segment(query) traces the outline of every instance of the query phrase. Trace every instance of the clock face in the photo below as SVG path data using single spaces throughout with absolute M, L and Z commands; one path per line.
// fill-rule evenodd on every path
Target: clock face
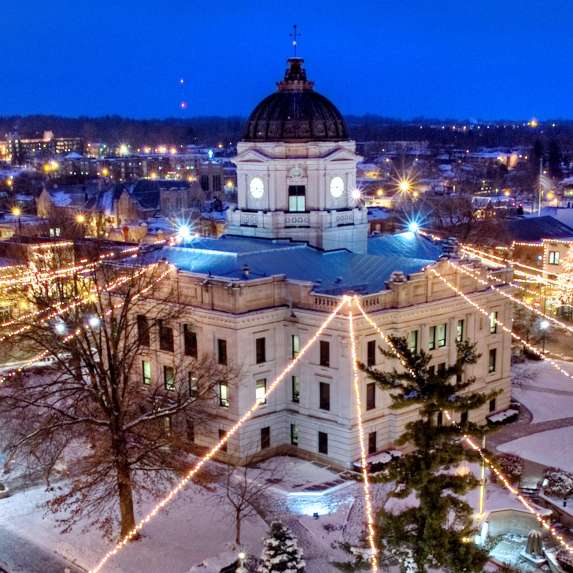
M 336 176 L 331 179 L 330 184 L 330 192 L 333 198 L 337 198 L 341 197 L 344 191 L 344 181 L 340 176 Z
M 262 198 L 264 191 L 264 184 L 261 178 L 257 177 L 253 177 L 250 182 L 250 193 L 253 198 L 258 199 Z

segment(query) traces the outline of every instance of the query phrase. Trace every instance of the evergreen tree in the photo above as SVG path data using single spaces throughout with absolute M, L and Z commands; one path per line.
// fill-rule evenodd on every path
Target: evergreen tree
M 297 540 L 289 529 L 279 522 L 271 523 L 270 536 L 265 539 L 263 551 L 261 557 L 261 563 L 258 569 L 258 573 L 272 573 L 276 572 L 301 573 L 305 572 L 305 562 L 303 558 L 303 552 L 298 546 Z
M 548 147 L 548 168 L 550 176 L 557 178 L 561 177 L 562 173 L 561 165 L 562 159 L 561 151 L 559 143 L 557 140 L 550 140 Z
M 570 246 L 561 261 L 561 271 L 557 278 L 559 286 L 558 288 L 559 294 L 559 299 L 562 305 L 567 307 L 573 305 L 573 246 Z
M 478 357 L 473 346 L 467 341 L 457 343 L 457 359 L 455 364 L 445 368 L 429 367 L 431 355 L 423 351 L 412 353 L 405 338 L 390 337 L 397 350 L 403 358 L 407 368 L 385 372 L 361 366 L 364 371 L 385 390 L 391 392 L 393 410 L 419 405 L 419 413 L 416 420 L 407 424 L 397 444 L 414 446 L 414 450 L 389 464 L 384 480 L 397 483 L 392 496 L 403 499 L 414 493 L 418 501 L 397 512 L 381 510 L 378 516 L 378 529 L 381 547 L 399 557 L 403 571 L 427 572 L 430 567 L 454 573 L 466 573 L 482 571 L 488 554 L 473 543 L 474 530 L 471 506 L 460 497 L 477 486 L 479 482 L 472 473 L 454 472 L 455 468 L 463 461 L 477 461 L 480 454 L 464 447 L 461 437 L 465 434 L 481 437 L 484 429 L 470 421 L 468 414 L 495 396 L 495 392 L 487 394 L 473 393 L 468 390 L 476 379 L 464 376 L 465 366 L 477 363 Z M 457 425 L 448 423 L 444 411 L 461 422 Z M 395 359 L 395 354 L 381 349 L 385 356 Z

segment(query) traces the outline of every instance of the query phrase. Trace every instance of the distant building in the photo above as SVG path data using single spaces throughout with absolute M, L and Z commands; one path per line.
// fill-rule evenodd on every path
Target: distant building
M 74 152 L 79 153 L 83 153 L 84 147 L 84 142 L 82 138 L 73 137 L 69 138 L 59 137 L 55 137 L 52 131 L 46 131 L 42 138 L 22 138 L 17 134 L 10 134 L 6 143 L 10 160 L 13 165 L 21 165 L 30 162 L 35 159 L 42 158 L 49 158 Z

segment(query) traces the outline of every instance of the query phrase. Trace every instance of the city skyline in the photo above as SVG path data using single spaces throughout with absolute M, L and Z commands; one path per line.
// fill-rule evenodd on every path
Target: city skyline
M 273 91 L 292 52 L 290 35 L 294 22 L 302 34 L 298 54 L 305 59 L 309 77 L 316 82 L 316 89 L 336 101 L 344 115 L 374 114 L 403 119 L 416 117 L 496 120 L 573 118 L 573 105 L 567 95 L 573 87 L 571 75 L 566 72 L 573 42 L 567 30 L 573 7 L 557 0 L 546 3 L 528 0 L 519 12 L 489 0 L 460 10 L 459 3 L 416 0 L 400 6 L 389 2 L 365 2 L 358 8 L 337 2 L 314 2 L 309 6 L 297 0 L 280 9 L 256 1 L 240 8 L 225 0 L 207 7 L 172 1 L 168 9 L 157 11 L 151 2 L 125 2 L 119 7 L 104 6 L 95 14 L 86 7 L 63 0 L 46 4 L 38 2 L 6 7 L 4 77 L 7 85 L 0 99 L 0 115 L 58 114 L 67 116 L 116 114 L 133 118 L 249 115 L 254 103 Z

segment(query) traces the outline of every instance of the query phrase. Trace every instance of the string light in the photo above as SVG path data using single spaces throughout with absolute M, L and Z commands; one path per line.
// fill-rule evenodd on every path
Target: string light
M 368 540 L 371 550 L 371 567 L 373 573 L 378 572 L 378 550 L 376 545 L 373 512 L 371 500 L 367 456 L 362 418 L 362 405 L 358 364 L 352 307 L 354 299 L 349 297 L 344 297 L 347 301 L 349 308 L 349 312 L 348 319 L 352 361 L 353 383 L 357 414 L 362 476 L 363 478 L 363 489 L 367 521 L 368 535 Z
M 520 336 L 515 333 L 501 321 L 488 313 L 488 312 L 473 301 L 464 293 L 459 289 L 453 285 L 438 272 L 434 268 L 428 269 L 443 282 L 447 286 L 486 317 L 493 320 L 497 324 L 507 333 L 537 355 L 544 359 L 549 363 L 557 370 L 568 378 L 573 379 L 573 376 L 559 366 L 557 362 L 545 354 Z
M 573 327 L 570 326 L 547 314 L 537 309 L 525 302 L 512 296 L 512 295 L 506 292 L 482 279 L 465 268 L 450 261 L 448 261 L 451 266 L 465 274 L 473 278 L 480 283 L 486 286 L 490 289 L 513 301 L 513 302 L 522 306 L 534 313 L 554 323 L 560 327 L 565 329 L 572 333 L 573 333 Z
M 472 255 L 477 256 L 483 260 L 492 264 L 496 264 L 500 266 L 504 266 L 511 265 L 535 271 L 538 274 L 542 270 L 510 259 L 504 259 L 501 257 L 464 245 L 461 247 L 461 251 L 465 251 Z M 536 274 L 528 273 L 515 267 L 514 272 L 522 276 L 530 277 L 537 282 L 538 282 L 553 286 L 561 286 L 558 282 Z
M 27 368 L 40 362 L 51 354 L 50 350 L 46 350 L 36 355 L 16 368 L 7 373 L 5 376 L 0 377 L 0 384 L 2 384 L 13 378 Z M 144 295 L 155 286 L 173 270 L 173 266 L 169 264 L 169 268 L 149 285 L 134 295 L 131 300 L 134 301 Z M 81 328 L 79 328 L 62 340 L 66 343 L 68 342 L 81 333 Z M 113 310 L 119 307 L 124 303 L 120 302 L 112 305 L 111 308 L 105 311 L 104 316 L 109 316 Z M 150 266 L 156 266 L 160 263 L 156 263 Z M 88 327 L 86 324 L 86 330 Z
M 106 563 L 122 549 L 166 506 L 181 492 L 205 464 L 213 458 L 246 421 L 250 419 L 262 403 L 266 402 L 268 396 L 272 394 L 286 376 L 296 365 L 309 349 L 317 340 L 347 302 L 345 297 L 336 307 L 300 351 L 298 355 L 289 363 L 270 385 L 264 394 L 256 400 L 254 404 L 247 410 L 231 428 L 188 472 L 165 497 L 164 497 L 109 551 L 104 556 L 96 566 L 88 573 L 98 573 Z
M 31 312 L 16 319 L 11 320 L 1 324 L 0 327 L 4 327 L 19 323 L 30 318 L 37 317 L 44 313 L 48 312 L 50 313 L 43 317 L 41 322 L 47 322 L 66 312 L 84 304 L 91 302 L 91 296 L 96 292 L 92 289 L 86 297 L 82 296 L 75 297 L 69 304 L 57 303 L 50 307 Z M 144 267 L 132 275 L 121 277 L 104 286 L 104 290 L 110 292 L 129 281 L 134 280 L 156 265 L 149 265 L 149 267 Z M 28 324 L 19 328 L 0 337 L 0 342 L 19 334 L 23 333 L 34 328 L 35 324 Z
M 488 456 L 484 452 L 482 448 L 468 435 L 464 434 L 463 439 L 471 448 L 478 452 L 483 461 L 494 473 L 505 487 L 509 491 L 516 497 L 529 512 L 533 514 L 538 521 L 569 553 L 573 554 L 573 546 L 569 545 L 565 539 L 551 524 L 547 522 L 543 515 L 539 513 L 517 489 L 512 486 L 510 482 L 502 472 Z M 414 376 L 414 371 L 408 367 L 406 361 L 389 338 L 365 312 L 357 297 L 355 297 L 355 301 L 362 315 L 388 345 L 392 352 L 409 373 Z M 448 411 L 444 411 L 447 418 L 453 424 L 458 425 L 450 415 Z

